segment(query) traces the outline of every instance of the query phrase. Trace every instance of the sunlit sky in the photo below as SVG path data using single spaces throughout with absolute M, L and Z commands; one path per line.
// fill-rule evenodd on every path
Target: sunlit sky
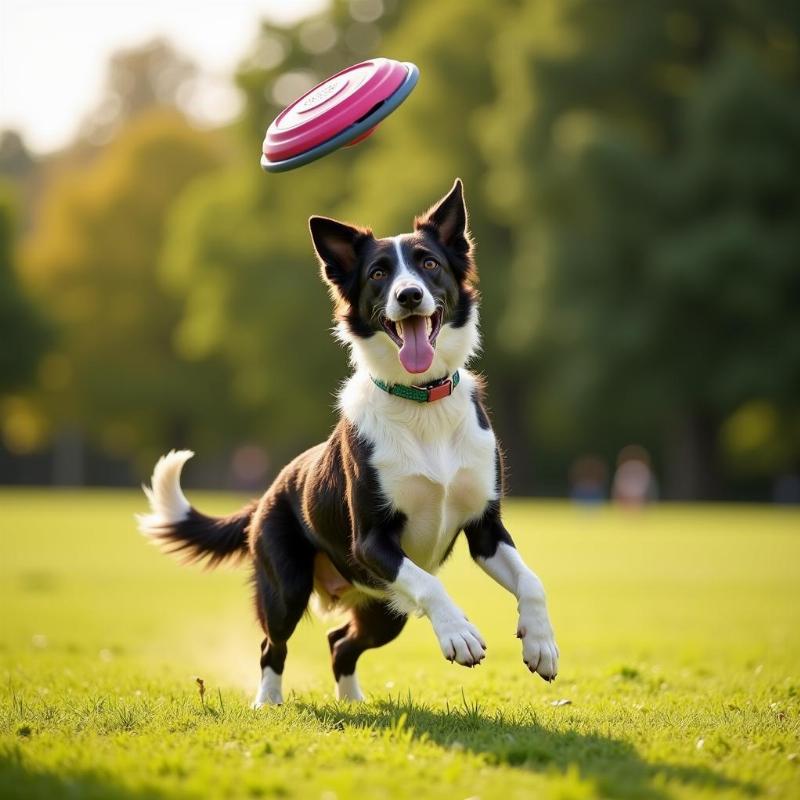
M 0 0 L 0 129 L 12 127 L 21 131 L 30 149 L 41 153 L 59 148 L 71 139 L 84 115 L 94 107 L 101 94 L 108 57 L 117 50 L 139 45 L 159 35 L 170 39 L 181 53 L 193 59 L 208 76 L 208 107 L 202 110 L 209 121 L 222 121 L 236 112 L 237 98 L 230 88 L 229 78 L 235 66 L 255 36 L 259 19 L 266 17 L 286 23 L 325 7 L 326 0 L 105 0 Z

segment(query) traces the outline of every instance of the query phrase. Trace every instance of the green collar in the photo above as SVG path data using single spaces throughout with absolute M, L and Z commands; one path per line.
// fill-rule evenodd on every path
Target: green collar
M 372 381 L 381 389 L 390 394 L 420 403 L 430 403 L 448 396 L 454 391 L 460 380 L 459 372 L 455 371 L 452 376 L 448 376 L 425 386 L 394 384 L 389 384 L 377 378 L 371 376 Z

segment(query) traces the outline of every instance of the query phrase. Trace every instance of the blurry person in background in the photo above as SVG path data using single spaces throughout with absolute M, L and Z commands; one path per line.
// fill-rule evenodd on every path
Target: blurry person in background
M 569 476 L 570 486 L 570 499 L 577 504 L 589 506 L 602 504 L 607 498 L 608 469 L 605 460 L 598 456 L 591 454 L 585 454 L 576 458 L 570 468 Z
M 651 461 L 648 451 L 638 445 L 628 445 L 620 451 L 617 461 L 617 466 L 612 485 L 612 497 L 615 503 L 630 507 L 640 507 L 657 499 L 658 491 L 657 483 L 651 465 Z
M 794 473 L 786 473 L 778 476 L 773 483 L 773 502 L 780 504 L 800 504 L 800 474 Z

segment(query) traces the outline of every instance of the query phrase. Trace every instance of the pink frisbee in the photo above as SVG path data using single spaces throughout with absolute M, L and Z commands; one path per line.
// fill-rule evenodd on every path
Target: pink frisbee
M 289 170 L 311 162 L 341 147 L 355 144 L 370 135 L 378 124 L 401 104 L 416 86 L 420 72 L 414 64 L 382 58 L 376 58 L 348 67 L 319 84 L 284 109 L 269 126 L 264 140 L 261 164 L 266 171 L 277 172 Z

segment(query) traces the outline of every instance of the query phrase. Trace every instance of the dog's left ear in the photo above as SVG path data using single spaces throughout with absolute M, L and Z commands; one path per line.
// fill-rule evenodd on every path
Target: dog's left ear
M 373 237 L 370 230 L 354 226 L 327 217 L 313 216 L 309 220 L 309 227 L 314 247 L 320 263 L 323 277 L 330 285 L 339 290 L 345 296 L 352 284 L 358 262 L 360 250 L 367 241 Z
M 415 220 L 415 230 L 428 229 L 445 245 L 462 255 L 466 255 L 470 252 L 472 245 L 467 228 L 468 217 L 463 194 L 463 185 L 460 178 L 456 178 L 453 186 L 449 193 L 422 215 Z

